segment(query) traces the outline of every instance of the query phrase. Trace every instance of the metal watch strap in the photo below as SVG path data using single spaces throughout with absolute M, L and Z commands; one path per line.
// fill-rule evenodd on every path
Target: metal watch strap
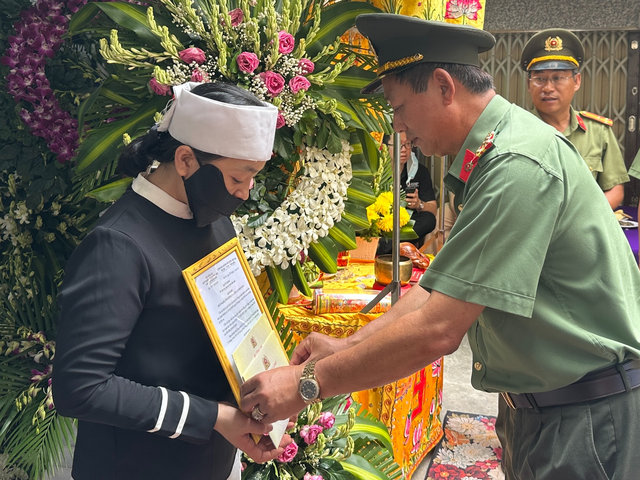
M 315 369 L 316 359 L 307 363 L 304 368 L 302 373 L 301 380 L 306 379 L 313 379 L 317 382 L 315 375 Z M 322 400 L 319 395 L 318 398 L 308 403 L 313 404 L 320 402 Z

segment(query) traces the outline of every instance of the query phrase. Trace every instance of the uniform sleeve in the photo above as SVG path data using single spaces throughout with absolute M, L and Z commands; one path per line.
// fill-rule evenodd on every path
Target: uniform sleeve
M 217 416 L 218 406 L 215 402 L 160 386 L 145 386 L 117 375 L 116 367 L 141 312 L 152 280 L 144 255 L 138 245 L 127 235 L 109 228 L 98 227 L 88 235 L 74 253 L 68 263 L 59 299 L 61 309 L 52 387 L 55 405 L 59 414 L 122 428 L 145 431 L 155 434 L 204 444 L 211 437 Z
M 512 153 L 491 160 L 470 178 L 473 182 L 462 197 L 462 208 L 446 242 L 423 276 L 420 283 L 426 289 L 436 291 L 458 299 L 525 317 L 531 317 L 538 285 L 545 258 L 562 205 L 563 193 L 562 181 L 530 159 Z
M 604 148 L 602 158 L 603 171 L 598 176 L 597 181 L 603 191 L 609 190 L 617 185 L 625 183 L 629 181 L 629 177 L 627 173 L 625 163 L 616 138 L 611 127 L 605 126 L 603 135 L 605 136 L 603 144 Z
M 639 150 L 636 155 L 634 160 L 629 170 L 629 175 L 630 175 L 636 178 L 640 179 L 640 150 Z

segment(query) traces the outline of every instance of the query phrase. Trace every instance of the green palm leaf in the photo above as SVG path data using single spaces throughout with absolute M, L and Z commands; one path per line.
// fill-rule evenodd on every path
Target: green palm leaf
M 132 182 L 132 178 L 124 178 L 102 186 L 87 193 L 87 196 L 95 199 L 101 202 L 111 202 L 117 200 L 126 190 Z
M 277 294 L 280 300 L 284 304 L 286 304 L 288 300 L 290 292 L 293 286 L 293 276 L 291 270 L 291 266 L 286 269 L 270 267 L 265 267 L 271 285 L 274 290 L 274 293 Z
M 366 207 L 353 203 L 345 203 L 345 209 L 342 214 L 342 217 L 348 220 L 352 224 L 353 224 L 356 231 L 364 230 L 371 226 L 367 216 Z
M 121 139 L 124 133 L 134 134 L 143 128 L 148 128 L 155 113 L 162 110 L 166 104 L 166 98 L 159 96 L 153 96 L 147 103 L 137 110 L 135 114 L 123 120 L 117 121 L 100 128 L 95 129 L 89 137 L 83 141 L 76 160 L 76 173 L 85 173 L 92 172 L 101 168 L 116 158 L 118 152 L 123 146 Z
M 391 480 L 387 474 L 376 468 L 363 458 L 358 455 L 353 455 L 348 458 L 340 462 L 343 468 L 354 476 L 357 480 Z
M 350 28 L 354 25 L 356 17 L 361 14 L 370 13 L 381 13 L 381 10 L 368 3 L 362 2 L 338 2 L 327 7 L 322 10 L 322 23 L 319 31 L 312 41 L 306 46 L 307 52 L 311 57 L 320 52 L 325 46 L 335 42 L 336 38 L 342 35 Z
M 338 248 L 333 240 L 329 237 L 322 237 L 310 245 L 308 251 L 309 256 L 318 267 L 325 273 L 337 273 L 337 256 L 339 252 Z
M 165 51 L 159 38 L 151 30 L 147 18 L 146 7 L 123 2 L 109 2 L 107 3 L 96 3 L 96 5 L 118 25 L 133 31 L 138 35 L 141 40 L 155 50 L 160 52 Z
M 355 240 L 355 230 L 352 224 L 346 219 L 342 219 L 341 221 L 335 224 L 329 231 L 330 237 L 344 247 L 345 250 L 352 250 L 358 247 Z
M 359 178 L 353 178 L 347 192 L 348 199 L 362 206 L 366 207 L 375 202 L 376 198 L 372 188 L 371 183 Z

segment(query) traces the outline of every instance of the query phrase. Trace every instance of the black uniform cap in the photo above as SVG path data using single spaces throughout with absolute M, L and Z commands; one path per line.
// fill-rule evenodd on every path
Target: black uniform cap
M 548 29 L 539 32 L 530 38 L 523 48 L 521 66 L 525 71 L 548 70 L 572 70 L 580 67 L 584 58 L 584 50 L 580 41 L 576 35 L 569 31 L 564 29 Z
M 396 14 L 363 14 L 356 17 L 356 25 L 360 33 L 368 38 L 377 55 L 379 67 L 377 71 L 378 78 L 361 90 L 362 94 L 370 94 L 380 91 L 382 78 L 388 74 L 395 73 L 421 63 L 447 63 L 479 66 L 479 54 L 489 50 L 495 45 L 495 38 L 490 33 L 474 27 L 420 19 Z

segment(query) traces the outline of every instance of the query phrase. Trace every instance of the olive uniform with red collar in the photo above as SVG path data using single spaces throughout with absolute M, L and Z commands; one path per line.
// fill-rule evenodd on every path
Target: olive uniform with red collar
M 478 390 L 504 393 L 496 429 L 503 447 L 503 464 L 506 480 L 636 479 L 640 466 L 634 440 L 640 436 L 640 387 L 640 311 L 640 274 L 626 240 L 607 201 L 587 169 L 577 150 L 560 132 L 496 94 L 473 124 L 446 176 L 445 183 L 454 194 L 458 217 L 445 243 L 421 279 L 420 287 L 485 308 L 467 332 L 473 355 L 472 385 Z M 368 37 L 379 58 L 378 80 L 366 86 L 363 93 L 376 92 L 381 78 L 423 62 L 479 66 L 478 54 L 493 47 L 491 34 L 472 28 L 388 14 L 359 15 L 356 22 L 359 31 Z M 565 61 L 564 53 L 558 50 L 545 61 Z
M 577 111 L 570 107 L 570 122 L 563 134 L 576 148 L 585 161 L 594 178 L 602 190 L 606 191 L 618 185 L 629 181 L 624 160 L 612 128 L 613 123 L 611 119 L 585 111 Z M 531 112 L 539 117 L 538 111 L 534 108 Z
M 570 106 L 570 123 L 562 134 L 572 142 L 585 161 L 601 189 L 607 191 L 618 185 L 629 181 L 623 157 L 612 129 L 613 120 L 587 111 L 577 112 Z M 570 70 L 577 71 L 584 59 L 584 50 L 577 36 L 566 29 L 549 29 L 539 32 L 530 38 L 523 49 L 521 67 L 528 72 L 544 70 Z M 540 117 L 535 108 L 531 112 Z

